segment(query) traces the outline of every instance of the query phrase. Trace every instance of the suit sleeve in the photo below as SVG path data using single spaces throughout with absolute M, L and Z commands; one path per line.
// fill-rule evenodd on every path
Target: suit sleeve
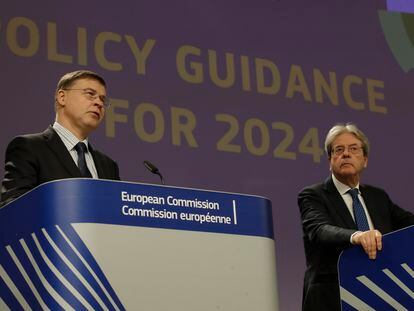
M 400 207 L 392 201 L 388 195 L 384 191 L 386 198 L 387 204 L 390 208 L 390 214 L 392 227 L 392 231 L 393 231 L 404 228 L 411 225 L 414 225 L 414 215 L 410 212 Z
M 334 218 L 339 216 L 335 215 L 335 206 L 330 206 L 330 202 L 318 191 L 312 188 L 306 188 L 300 192 L 298 196 L 298 203 L 301 215 L 303 233 L 311 243 L 331 245 L 334 246 L 345 246 L 350 245 L 350 237 L 357 230 L 344 228 L 336 225 Z
M 98 174 L 99 178 L 103 179 L 116 180 L 120 180 L 119 168 L 117 163 L 108 156 L 97 150 L 93 150 L 93 156 Z
M 114 178 L 112 179 L 116 180 L 120 180 L 119 168 L 117 162 L 113 161 L 114 165 Z
M 37 161 L 35 156 L 29 145 L 28 139 L 21 137 L 15 137 L 9 144 L 6 150 L 5 161 L 5 175 L 2 183 L 1 196 L 1 206 L 20 196 L 38 185 Z

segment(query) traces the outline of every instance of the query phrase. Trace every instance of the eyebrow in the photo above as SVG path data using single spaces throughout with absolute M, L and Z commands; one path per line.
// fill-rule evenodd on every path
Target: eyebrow
M 89 87 L 87 87 L 82 90 L 88 90 L 92 91 L 97 94 L 100 98 L 104 97 L 105 98 L 108 96 L 105 94 L 100 95 L 97 90 L 94 89 Z
M 343 144 L 339 145 L 336 145 L 335 148 L 338 147 L 343 147 L 348 146 L 349 147 L 354 146 L 361 147 L 363 146 L 359 146 L 358 143 L 352 143 L 354 144 L 346 145 L 341 145 Z

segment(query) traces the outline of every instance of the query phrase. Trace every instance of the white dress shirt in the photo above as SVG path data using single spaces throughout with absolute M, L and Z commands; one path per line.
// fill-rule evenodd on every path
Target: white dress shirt
M 77 152 L 74 147 L 80 141 L 74 134 L 64 127 L 57 122 L 54 121 L 53 128 L 57 133 L 63 142 L 69 152 L 75 163 L 77 165 L 78 160 L 78 156 Z M 88 151 L 85 155 L 86 164 L 93 178 L 97 179 L 98 177 L 97 171 L 94 162 L 92 155 L 89 151 L 89 147 L 87 139 L 81 141 L 87 145 Z
M 353 204 L 351 194 L 347 192 L 352 188 L 342 183 L 332 174 L 332 179 L 334 184 L 338 191 L 341 195 L 354 221 L 355 221 L 355 219 L 353 209 Z M 375 228 L 374 227 L 370 216 L 366 206 L 363 198 L 359 190 L 359 182 L 355 188 L 358 188 L 358 197 L 362 205 L 366 215 L 368 222 L 369 227 L 371 230 Z

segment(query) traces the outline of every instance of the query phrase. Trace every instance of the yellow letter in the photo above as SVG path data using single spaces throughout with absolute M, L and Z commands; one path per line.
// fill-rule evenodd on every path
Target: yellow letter
M 384 82 L 379 80 L 367 79 L 368 102 L 369 109 L 374 112 L 376 112 L 386 114 L 387 112 L 387 108 L 385 107 L 378 106 L 375 99 L 384 100 L 384 95 L 383 93 L 375 92 L 376 87 L 384 89 Z
M 196 125 L 196 118 L 194 114 L 190 110 L 182 108 L 171 107 L 171 112 L 172 134 L 172 141 L 174 145 L 181 145 L 181 132 L 186 139 L 188 145 L 195 148 L 199 146 L 193 134 L 193 131 Z
M 128 109 L 129 105 L 129 102 L 125 100 L 117 99 L 112 99 L 111 97 L 110 101 L 111 105 L 110 106 L 105 113 L 105 132 L 107 137 L 115 137 L 115 123 L 118 122 L 123 123 L 127 123 L 127 115 L 123 114 L 115 113 L 115 109 L 117 108 Z
M 196 47 L 187 45 L 180 47 L 178 51 L 177 50 L 176 61 L 177 71 L 182 79 L 190 83 L 203 83 L 203 67 L 201 63 L 195 62 L 190 62 L 190 66 L 193 71 L 191 74 L 186 69 L 185 63 L 187 55 L 190 54 L 198 56 L 202 55 L 201 54 L 201 50 Z
M 38 51 L 39 45 L 40 40 L 39 31 L 36 25 L 32 20 L 22 17 L 16 17 L 11 19 L 7 27 L 7 42 L 10 49 L 15 55 L 23 57 L 30 57 L 34 55 Z M 20 46 L 17 41 L 17 31 L 20 26 L 25 27 L 29 33 L 28 38 L 29 38 L 27 46 L 25 47 Z
M 215 50 L 208 50 L 209 66 L 209 71 L 211 79 L 213 83 L 220 87 L 226 88 L 231 87 L 234 83 L 235 79 L 234 64 L 234 55 L 230 53 L 226 53 L 226 78 L 222 79 L 218 76 L 217 56 Z
M 349 75 L 344 78 L 343 83 L 343 92 L 346 103 L 352 108 L 356 110 L 363 110 L 365 107 L 364 103 L 355 101 L 352 99 L 351 92 L 351 85 L 354 84 L 362 85 L 362 79 L 359 77 L 353 75 Z
M 77 37 L 78 49 L 78 64 L 80 65 L 84 65 L 86 66 L 88 64 L 87 59 L 87 33 L 86 28 L 80 27 L 78 27 Z
M 241 55 L 241 64 L 242 84 L 242 89 L 246 91 L 250 91 L 251 90 L 250 73 L 249 60 L 248 56 Z
M 259 93 L 268 94 L 276 94 L 280 89 L 281 80 L 280 79 L 280 73 L 276 65 L 272 62 L 266 59 L 256 58 L 255 61 L 256 70 L 257 90 Z M 265 83 L 264 70 L 265 68 L 269 69 L 272 76 L 272 81 L 270 85 L 266 86 Z
M 115 33 L 109 32 L 100 32 L 96 38 L 95 42 L 95 46 L 94 48 L 97 61 L 101 67 L 105 69 L 114 71 L 118 71 L 122 70 L 122 65 L 121 63 L 111 62 L 107 59 L 104 52 L 104 48 L 107 41 L 120 42 L 121 42 L 122 38 L 121 36 Z
M 146 40 L 142 49 L 142 50 L 139 49 L 134 38 L 133 37 L 129 35 L 125 35 L 126 40 L 134 56 L 136 61 L 136 65 L 137 73 L 143 75 L 145 75 L 146 71 L 146 61 L 154 46 L 156 41 L 152 39 Z
M 153 104 L 149 103 L 143 103 L 138 105 L 135 111 L 134 117 L 134 122 L 136 134 L 144 141 L 153 143 L 157 142 L 161 140 L 164 134 L 164 118 L 162 112 L 158 107 Z M 146 112 L 151 113 L 154 119 L 154 123 L 153 127 L 154 129 L 152 133 L 147 132 L 145 128 L 144 121 L 144 116 Z
M 312 100 L 308 86 L 307 86 L 305 78 L 301 68 L 299 65 L 292 65 L 291 68 L 288 84 L 286 95 L 286 97 L 291 98 L 293 97 L 295 92 L 299 92 L 302 93 L 303 98 L 307 101 L 312 101 Z
M 57 50 L 57 40 L 58 42 L 57 36 L 56 23 L 48 22 L 47 27 L 48 48 L 47 50 L 48 56 L 48 60 L 53 61 L 65 63 L 69 63 L 69 64 L 73 62 L 72 57 L 73 56 L 63 54 L 59 54 Z
M 336 76 L 335 72 L 329 72 L 329 84 L 325 79 L 319 69 L 314 69 L 313 72 L 314 77 L 315 93 L 315 99 L 317 103 L 323 103 L 323 97 L 322 90 L 328 96 L 332 104 L 337 106 L 339 105 L 338 98 L 338 93 Z

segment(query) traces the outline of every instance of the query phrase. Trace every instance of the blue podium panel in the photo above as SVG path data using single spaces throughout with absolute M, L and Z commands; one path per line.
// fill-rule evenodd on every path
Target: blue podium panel
M 271 205 L 269 200 L 256 196 L 171 187 L 90 179 L 69 179 L 43 184 L 0 210 L 1 241 L 0 264 L 0 309 L 23 310 L 29 309 L 72 310 L 86 309 L 107 310 L 278 310 L 275 258 Z
M 376 260 L 370 260 L 361 247 L 356 246 L 346 250 L 341 254 L 338 265 L 342 310 L 414 310 L 414 226 L 409 227 L 383 236 L 383 250 L 378 252 Z

